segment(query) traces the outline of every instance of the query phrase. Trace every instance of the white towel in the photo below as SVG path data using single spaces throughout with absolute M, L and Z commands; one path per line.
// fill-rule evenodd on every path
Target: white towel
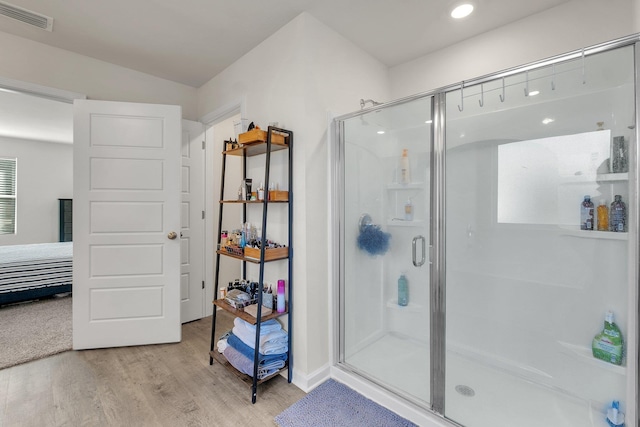
M 217 342 L 217 349 L 219 353 L 223 353 L 227 346 L 228 346 L 226 337 L 225 339 L 222 339 Z
M 261 335 L 267 333 L 276 331 L 282 329 L 281 324 L 274 319 L 272 319 L 261 323 L 260 332 L 261 330 Z M 255 334 L 256 330 L 256 325 L 249 323 L 245 321 L 240 318 L 234 318 L 234 325 L 244 327 L 250 330 Z

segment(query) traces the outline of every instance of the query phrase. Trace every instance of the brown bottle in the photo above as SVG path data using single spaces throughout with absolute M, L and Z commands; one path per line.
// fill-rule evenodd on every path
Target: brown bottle
M 597 231 L 609 231 L 609 209 L 606 204 L 606 200 L 602 200 L 597 208 Z

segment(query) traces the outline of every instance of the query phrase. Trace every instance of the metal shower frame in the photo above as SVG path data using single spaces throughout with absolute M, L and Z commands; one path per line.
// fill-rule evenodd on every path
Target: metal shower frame
M 431 339 L 430 343 L 431 361 L 430 383 L 431 387 L 430 407 L 425 407 L 423 403 L 406 396 L 399 397 L 430 412 L 440 420 L 444 419 L 454 427 L 460 424 L 445 417 L 445 371 L 446 352 L 445 339 L 446 317 L 445 303 L 446 289 L 445 195 L 446 141 L 445 127 L 446 119 L 446 94 L 457 91 L 461 91 L 461 101 L 457 109 L 464 111 L 464 88 L 480 85 L 478 101 L 481 108 L 484 103 L 484 83 L 502 80 L 501 102 L 505 101 L 504 78 L 524 73 L 528 76 L 529 71 L 552 67 L 554 74 L 556 64 L 577 59 L 582 59 L 584 80 L 584 63 L 585 57 L 627 46 L 634 46 L 635 126 L 633 133 L 635 144 L 630 144 L 630 154 L 636 165 L 640 165 L 640 133 L 638 127 L 640 120 L 640 33 L 629 36 L 472 79 L 385 103 L 375 104 L 360 110 L 334 118 L 332 124 L 333 139 L 331 172 L 333 199 L 339 201 L 332 204 L 332 215 L 331 230 L 333 238 L 333 281 L 334 285 L 333 302 L 335 323 L 332 331 L 334 335 L 333 362 L 336 368 L 358 376 L 396 395 L 395 391 L 344 363 L 344 320 L 346 307 L 342 298 L 345 284 L 343 247 L 345 232 L 344 203 L 344 154 L 342 150 L 345 120 L 365 114 L 373 110 L 384 109 L 416 100 L 430 97 L 432 101 L 432 118 L 430 156 L 430 208 L 431 214 L 429 260 L 431 265 L 430 276 L 430 317 Z M 634 397 L 627 400 L 627 424 L 637 426 L 640 415 L 639 393 L 640 337 L 639 291 L 640 241 L 637 234 L 640 230 L 639 199 L 640 167 L 636 167 L 629 176 L 629 197 L 635 204 L 628 219 L 636 231 L 635 239 L 630 236 L 629 251 L 630 259 L 628 275 L 630 283 L 635 283 L 635 292 L 629 304 L 629 315 L 635 314 L 635 330 L 630 330 L 629 335 L 633 334 L 633 351 L 629 353 L 636 357 L 627 360 L 627 397 Z M 524 95 L 528 96 L 528 83 Z M 552 89 L 556 81 L 552 79 Z

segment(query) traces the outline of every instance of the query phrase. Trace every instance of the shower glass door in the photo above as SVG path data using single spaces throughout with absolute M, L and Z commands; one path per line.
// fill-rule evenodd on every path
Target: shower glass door
M 634 46 L 629 46 L 598 53 L 576 54 L 569 60 L 546 65 L 449 92 L 446 97 L 446 164 L 445 168 L 446 224 L 446 364 L 445 417 L 469 427 L 516 425 L 520 427 L 559 426 L 605 426 L 606 408 L 618 399 L 623 411 L 635 402 L 626 402 L 628 383 L 627 362 L 624 358 L 621 365 L 600 360 L 592 356 L 592 338 L 602 330 L 606 312 L 612 311 L 624 339 L 628 339 L 629 300 L 635 295 L 630 282 L 635 267 L 627 260 L 635 259 L 634 246 L 636 207 L 634 170 L 635 130 Z M 618 195 L 627 207 L 625 224 L 619 228 L 603 215 Z M 587 195 L 593 204 L 594 220 L 581 217 L 581 207 Z M 596 214 L 602 203 L 603 217 Z
M 431 126 L 431 97 L 424 97 L 357 114 L 341 122 L 341 139 L 340 144 L 344 190 L 341 217 L 341 246 L 344 250 L 341 283 L 341 325 L 340 360 L 343 365 L 381 386 L 427 408 L 430 400 L 429 321 L 429 264 L 428 260 L 429 228 L 429 174 Z

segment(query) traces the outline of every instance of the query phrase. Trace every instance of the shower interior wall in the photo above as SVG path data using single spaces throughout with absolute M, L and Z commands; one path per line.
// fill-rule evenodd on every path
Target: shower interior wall
M 606 173 L 609 153 L 588 152 L 587 139 L 594 139 L 607 149 L 613 136 L 622 136 L 635 147 L 634 69 L 632 46 L 569 62 L 508 79 L 504 105 L 499 99 L 502 90 L 500 81 L 465 91 L 464 113 L 459 112 L 460 91 L 450 93 L 447 99 L 447 167 L 453 171 L 447 173 L 447 349 L 497 367 L 529 381 L 562 390 L 587 402 L 600 412 L 614 399 L 624 400 L 628 369 L 592 359 L 590 346 L 594 335 L 601 330 L 605 311 L 612 310 L 625 338 L 630 338 L 628 301 L 636 294 L 630 286 L 628 268 L 629 248 L 626 240 L 593 239 L 563 230 L 580 222 L 578 204 L 586 193 L 597 202 L 604 199 L 611 203 L 614 194 L 620 194 L 627 204 L 633 187 L 631 181 L 598 182 L 595 173 Z M 551 157 L 529 159 L 530 164 L 548 164 L 548 174 L 539 177 L 539 193 L 529 188 L 520 188 L 530 201 L 550 200 L 546 211 L 558 215 L 554 226 L 509 223 L 497 220 L 499 149 L 505 143 L 530 140 L 539 145 L 542 138 L 575 135 L 583 147 L 564 155 L 576 160 L 584 172 L 571 171 L 574 176 L 559 176 L 564 163 L 549 164 Z M 522 92 L 528 83 L 532 89 L 541 89 L 541 95 L 527 99 Z M 539 125 L 543 117 L 555 117 L 556 125 Z M 478 103 L 484 91 L 484 107 Z M 543 192 L 551 193 L 552 198 L 544 197 Z
M 345 268 L 345 301 L 356 301 L 345 314 L 346 341 L 350 343 L 345 356 L 349 357 L 387 334 L 391 334 L 410 339 L 427 347 L 429 340 L 429 299 L 428 268 L 419 269 L 412 266 L 412 238 L 419 234 L 428 241 L 428 209 L 430 124 L 425 123 L 430 117 L 430 99 L 424 99 L 415 103 L 388 110 L 372 110 L 346 123 L 345 131 L 350 135 L 349 144 L 345 145 L 345 172 L 348 190 L 345 194 L 345 251 L 350 252 L 346 257 L 359 268 Z M 372 255 L 357 247 L 358 219 L 365 213 L 370 215 L 374 224 L 390 235 L 389 249 L 385 254 Z M 403 186 L 400 176 L 400 155 L 403 148 L 408 150 L 412 183 Z M 398 305 L 398 278 L 404 273 L 409 283 L 409 304 L 405 308 Z M 413 208 L 413 221 L 405 222 L 405 205 L 410 197 Z M 418 257 L 422 249 L 418 247 Z M 384 129 L 383 135 L 377 132 Z

